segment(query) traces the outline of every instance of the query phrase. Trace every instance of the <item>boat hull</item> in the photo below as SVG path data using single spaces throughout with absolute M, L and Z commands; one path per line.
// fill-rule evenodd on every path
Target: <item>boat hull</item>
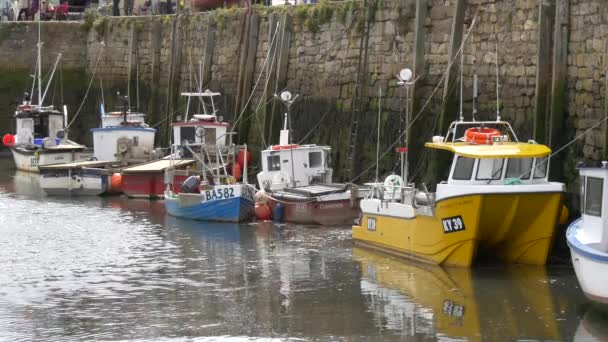
M 95 168 L 82 168 L 84 169 L 66 170 L 40 170 L 40 185 L 47 195 L 56 196 L 94 196 L 103 194 L 108 190 L 109 178 L 109 173 L 107 170 Z
M 328 200 L 317 200 L 297 202 L 279 202 L 271 199 L 267 202 L 271 210 L 275 208 L 277 204 L 282 203 L 285 207 L 283 221 L 292 223 L 310 225 L 321 225 L 325 226 L 332 225 L 349 225 L 353 223 L 360 213 L 358 198 L 354 204 L 351 202 L 350 195 L 348 199 Z
M 48 165 L 60 163 L 66 163 L 71 162 L 81 157 L 81 149 L 75 150 L 66 150 L 56 151 L 40 149 L 32 150 L 27 150 L 19 148 L 11 148 L 11 150 L 14 160 L 15 165 L 18 170 L 32 172 L 39 172 L 38 165 Z
M 596 250 L 590 246 L 580 242 L 577 235 L 582 228 L 582 220 L 580 219 L 571 224 L 567 231 L 567 241 L 570 248 L 572 261 L 577 278 L 585 295 L 591 300 L 603 304 L 608 304 L 608 284 L 605 279 L 605 275 L 608 274 L 608 254 Z
M 166 187 L 164 169 L 162 172 L 152 173 L 124 173 L 122 176 L 122 190 L 128 197 L 137 198 L 147 198 L 154 199 L 163 198 Z M 171 190 L 175 193 L 179 193 L 183 182 L 190 176 L 184 175 L 175 175 Z
M 207 190 L 203 190 L 199 193 L 194 194 L 186 193 L 175 194 L 171 193 L 167 193 L 164 200 L 167 213 L 172 216 L 186 219 L 206 221 L 235 222 L 242 222 L 248 220 L 253 216 L 254 204 L 254 191 L 249 185 L 237 184 L 235 185 L 219 185 Z
M 385 215 L 382 207 L 378 205 L 375 210 L 369 210 L 364 199 L 361 206 L 365 208 L 359 225 L 353 226 L 353 237 L 357 243 L 365 245 L 391 253 L 429 263 L 451 266 L 470 267 L 480 249 L 496 255 L 507 262 L 540 265 L 545 264 L 551 250 L 555 228 L 561 211 L 562 192 L 555 193 L 485 194 L 477 194 L 454 197 L 437 201 L 434 212 L 427 215 L 413 215 L 409 217 L 398 217 Z

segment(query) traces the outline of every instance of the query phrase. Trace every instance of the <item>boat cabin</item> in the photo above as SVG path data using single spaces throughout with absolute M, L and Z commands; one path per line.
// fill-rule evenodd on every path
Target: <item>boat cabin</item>
M 145 114 L 136 112 L 111 112 L 101 116 L 101 127 L 104 128 L 108 127 L 133 126 L 137 127 L 140 126 L 145 127 Z
M 51 138 L 50 141 L 58 145 L 60 137 L 63 137 L 62 133 L 64 128 L 64 114 L 51 107 L 45 107 L 35 106 L 28 104 L 19 105 L 15 113 L 16 123 L 16 143 L 21 144 L 42 146 L 45 138 Z
M 580 184 L 580 209 L 582 217 L 582 225 L 586 241 L 594 242 L 593 248 L 601 251 L 605 253 L 608 252 L 608 229 L 604 229 L 608 224 L 608 201 L 603 200 L 604 195 L 608 193 L 608 162 L 602 162 L 601 167 L 593 167 L 579 166 Z
M 189 144 L 198 145 L 202 144 L 211 145 L 227 146 L 232 143 L 231 136 L 228 132 L 229 124 L 222 121 L 222 117 L 218 117 L 214 98 L 222 95 L 219 93 L 207 90 L 203 92 L 191 93 L 182 93 L 182 96 L 187 97 L 187 106 L 184 120 L 172 124 L 173 128 L 173 140 L 175 145 L 185 145 Z M 189 109 L 196 106 L 200 107 L 202 113 L 189 116 Z
M 316 183 L 332 183 L 333 171 L 330 160 L 331 148 L 327 146 L 307 145 L 286 144 L 284 145 L 274 145 L 262 152 L 262 171 L 258 175 L 258 182 L 261 189 L 268 190 L 281 190 L 286 187 L 292 187 L 295 179 L 295 186 L 306 186 Z
M 142 162 L 155 158 L 153 154 L 156 129 L 150 128 L 145 122 L 145 114 L 136 112 L 126 111 L 104 113 L 101 117 L 101 128 L 92 128 L 94 156 L 97 160 L 106 161 L 119 161 L 131 163 Z
M 452 152 L 454 156 L 447 182 L 441 184 L 456 185 L 502 185 L 546 183 L 548 178 L 548 158 L 551 152 L 547 146 L 530 141 L 526 143 L 518 142 L 516 136 L 507 122 L 495 121 L 497 122 L 456 122 L 451 124 L 446 140 L 442 137 L 434 137 L 432 143 L 427 143 L 425 147 Z M 462 136 L 456 133 L 464 130 Z M 455 136 L 462 137 L 456 140 Z

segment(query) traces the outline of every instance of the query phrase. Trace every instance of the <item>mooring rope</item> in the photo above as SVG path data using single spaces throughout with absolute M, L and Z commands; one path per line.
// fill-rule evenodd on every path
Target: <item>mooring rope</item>
M 84 96 L 82 101 L 76 113 L 72 119 L 69 123 L 65 128 L 67 130 L 74 122 L 80 113 L 88 96 L 90 90 L 95 79 L 95 76 L 101 56 L 104 50 L 105 45 L 102 41 L 101 48 L 100 50 L 99 50 L 94 69 L 91 78 Z

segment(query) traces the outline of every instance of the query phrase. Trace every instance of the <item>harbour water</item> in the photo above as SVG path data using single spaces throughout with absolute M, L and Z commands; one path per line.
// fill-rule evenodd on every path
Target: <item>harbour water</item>
M 252 340 L 378 340 L 393 341 L 450 340 L 495 341 L 526 340 L 605 341 L 608 336 L 608 316 L 583 297 L 572 269 L 568 267 L 480 266 L 473 269 L 445 269 L 412 263 L 353 246 L 349 227 L 321 228 L 268 223 L 236 224 L 203 223 L 176 219 L 166 215 L 161 201 L 131 200 L 122 197 L 68 198 L 50 198 L 43 195 L 37 183 L 37 175 L 15 171 L 9 159 L 0 159 L 0 340 L 14 341 L 149 340 L 175 341 Z

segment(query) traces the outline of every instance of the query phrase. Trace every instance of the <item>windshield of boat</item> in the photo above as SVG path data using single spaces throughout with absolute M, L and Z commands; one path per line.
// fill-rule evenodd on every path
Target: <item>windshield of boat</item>
M 602 207 L 603 185 L 603 179 L 594 177 L 586 177 L 586 187 L 585 200 L 584 211 L 586 215 L 596 216 L 600 217 L 602 213 Z
M 453 172 L 452 179 L 457 180 L 470 180 L 472 175 L 475 159 L 459 156 L 458 155 L 455 167 Z
M 476 178 L 478 180 L 497 180 L 501 179 L 503 166 L 505 160 L 501 158 L 497 159 L 491 158 L 493 159 L 480 159 L 477 171 Z
M 525 179 L 529 179 L 531 174 L 532 168 L 533 158 L 512 158 L 508 159 L 506 175 L 505 178 L 518 178 L 523 180 Z

